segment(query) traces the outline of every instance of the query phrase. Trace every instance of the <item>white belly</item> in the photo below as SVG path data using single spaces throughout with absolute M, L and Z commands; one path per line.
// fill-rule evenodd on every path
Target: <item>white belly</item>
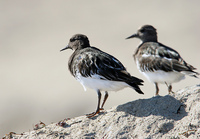
M 100 89 L 98 90 L 102 91 L 117 91 L 122 89 L 126 87 L 129 87 L 129 85 L 123 82 L 117 81 L 111 81 L 104 79 L 100 79 L 100 76 L 98 75 L 94 75 L 91 77 L 87 77 L 87 78 L 80 76 L 79 76 L 76 78 L 82 85 L 85 91 L 86 91 L 86 87 L 96 90 Z
M 146 71 L 144 72 L 140 70 L 140 65 L 137 59 L 136 62 L 137 67 L 142 74 L 151 82 L 156 83 L 154 82 L 159 83 L 166 83 L 171 84 L 176 82 L 180 82 L 179 81 L 185 78 L 185 75 L 182 73 L 176 71 L 168 72 L 164 72 L 166 71 L 159 70 L 152 72 Z
M 185 75 L 179 72 L 174 71 L 172 72 L 166 72 L 159 70 L 158 71 L 150 72 L 141 72 L 149 81 L 155 83 L 155 82 L 160 83 L 166 83 L 170 84 L 173 83 L 178 82 L 186 77 L 185 76 Z

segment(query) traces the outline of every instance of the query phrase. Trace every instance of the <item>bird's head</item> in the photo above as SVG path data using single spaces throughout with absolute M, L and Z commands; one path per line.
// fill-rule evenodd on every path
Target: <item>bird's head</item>
M 126 38 L 127 39 L 133 38 L 137 38 L 141 39 L 142 42 L 146 42 L 150 41 L 157 42 L 157 34 L 156 30 L 153 26 L 149 25 L 145 25 L 141 27 L 140 27 L 137 32 L 137 33 L 134 34 Z
M 67 46 L 61 50 L 59 51 L 67 50 L 65 49 L 70 49 L 74 50 L 81 49 L 88 47 L 90 47 L 89 41 L 86 35 L 80 34 L 75 34 L 75 35 L 71 37 Z

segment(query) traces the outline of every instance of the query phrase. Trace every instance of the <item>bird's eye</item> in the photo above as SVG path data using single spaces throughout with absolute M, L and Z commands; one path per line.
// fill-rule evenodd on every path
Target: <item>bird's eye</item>
M 142 33 L 146 30 L 143 29 L 141 29 L 140 32 Z
M 71 37 L 70 42 L 74 42 L 75 40 L 76 39 L 72 38 Z

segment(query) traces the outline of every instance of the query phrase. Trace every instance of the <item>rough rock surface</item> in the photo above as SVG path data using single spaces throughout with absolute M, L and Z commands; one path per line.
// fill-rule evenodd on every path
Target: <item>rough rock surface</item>
M 37 124 L 33 131 L 27 132 L 20 134 L 16 134 L 12 132 L 4 136 L 4 138 L 37 138 L 77 138 L 75 139 L 84 138 L 89 139 L 94 138 L 103 139 L 120 138 L 120 139 L 124 138 L 155 139 L 184 139 L 182 138 L 200 139 L 200 85 L 196 85 L 191 87 L 187 87 L 179 91 L 172 95 L 160 96 L 154 97 L 147 99 L 141 99 L 117 106 L 100 114 L 97 116 L 90 119 L 86 118 L 86 116 L 77 117 L 70 119 L 66 119 L 59 122 L 48 125 L 47 126 L 42 123 Z

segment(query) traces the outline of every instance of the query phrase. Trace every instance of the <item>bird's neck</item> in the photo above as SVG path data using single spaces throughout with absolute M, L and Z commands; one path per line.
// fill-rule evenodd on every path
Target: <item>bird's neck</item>
M 157 39 L 158 38 L 147 38 L 143 40 L 142 39 L 142 43 L 149 42 L 158 42 Z
M 82 45 L 78 46 L 75 50 L 75 51 L 87 48 L 87 47 L 91 47 L 88 45 Z

